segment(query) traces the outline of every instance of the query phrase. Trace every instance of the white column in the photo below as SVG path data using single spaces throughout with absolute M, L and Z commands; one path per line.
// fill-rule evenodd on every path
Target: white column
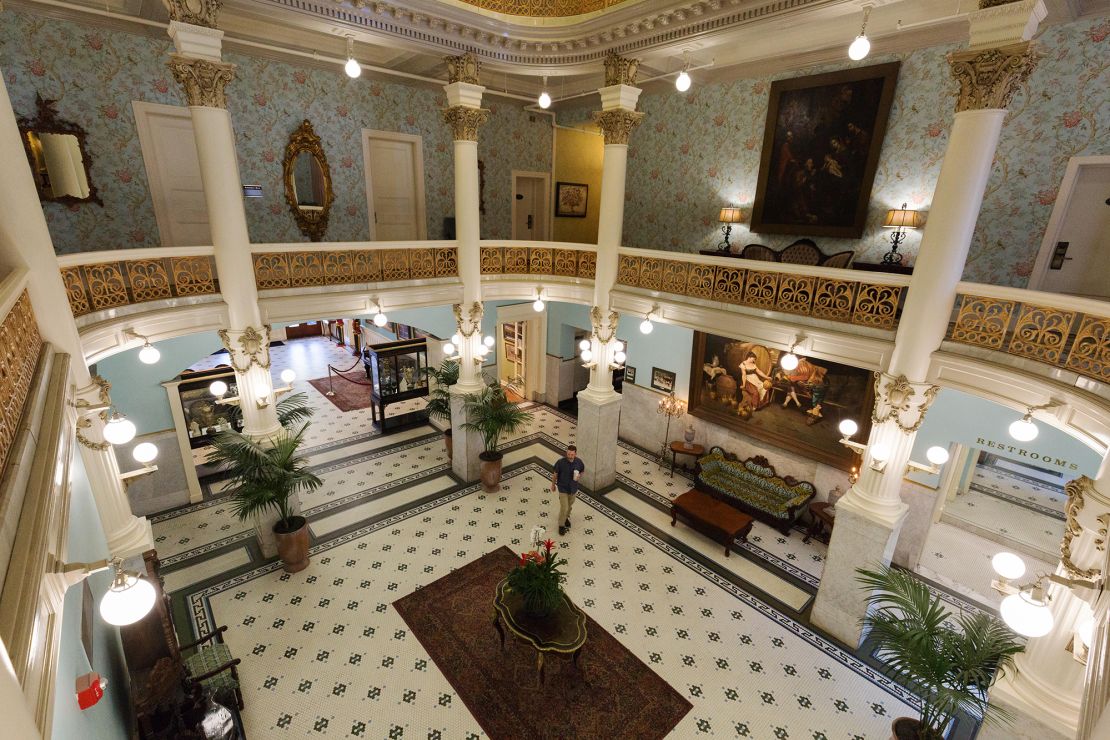
M 9 268 L 27 268 L 29 272 L 27 289 L 41 335 L 61 352 L 71 355 L 71 378 L 79 393 L 99 395 L 100 391 L 86 365 L 79 335 L 60 274 L 59 266 L 4 82 L 0 74 L 0 161 L 8 165 L 0 182 L 0 264 Z M 149 521 L 132 515 L 126 491 L 118 477 L 119 471 L 114 451 L 99 437 L 102 420 L 98 415 L 82 416 L 89 424 L 83 435 L 93 443 L 78 445 L 108 544 L 112 555 L 124 557 L 143 552 L 152 546 Z
M 230 326 L 221 336 L 231 356 L 243 412 L 244 434 L 256 438 L 266 438 L 282 431 L 275 409 L 268 351 L 269 331 L 262 323 L 256 287 L 232 123 L 226 107 L 225 86 L 234 79 L 234 66 L 221 61 L 222 30 L 172 20 L 168 29 L 178 53 L 171 56 L 169 66 L 176 80 L 183 86 L 191 114 L 222 297 L 227 305 Z M 256 347 L 256 337 L 265 337 L 265 347 Z M 257 399 L 268 399 L 261 407 Z M 251 346 L 244 345 L 244 336 Z
M 926 382 L 931 356 L 943 340 L 985 191 L 1006 110 L 1015 91 L 1033 70 L 1036 60 L 1027 43 L 1044 11 L 1041 2 L 1026 0 L 971 13 L 971 49 L 949 55 L 952 74 L 960 84 L 956 116 L 899 324 L 889 369 L 876 380 L 876 408 L 859 479 L 837 506 L 837 521 L 812 616 L 814 623 L 851 645 L 857 645 L 866 604 L 855 580 L 855 568 L 889 564 L 908 507 L 900 499 L 900 489 L 917 431 L 937 389 Z

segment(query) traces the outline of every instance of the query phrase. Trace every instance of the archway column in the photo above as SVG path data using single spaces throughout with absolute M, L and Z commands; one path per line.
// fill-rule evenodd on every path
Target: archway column
M 39 197 L 30 170 L 6 86 L 0 74 L 0 161 L 10 163 L 0 181 L 0 266 L 28 270 L 27 291 L 41 336 L 59 351 L 70 356 L 71 380 L 77 390 L 77 397 L 96 405 L 110 403 L 109 386 L 89 372 Z M 140 553 L 152 547 L 150 524 L 146 518 L 133 515 L 124 485 L 120 480 L 116 454 L 101 435 L 107 415 L 98 413 L 74 414 L 72 421 L 77 425 L 78 448 L 86 471 L 110 552 L 115 556 L 126 557 Z
M 938 388 L 927 383 L 930 358 L 943 340 L 987 185 L 1002 126 L 1010 100 L 1035 67 L 1037 56 L 1029 41 L 1046 12 L 1040 0 L 1002 3 L 982 0 L 979 11 L 970 14 L 971 37 L 968 50 L 949 55 L 950 71 L 960 86 L 953 126 L 896 335 L 888 371 L 876 377 L 876 405 L 858 480 L 837 506 L 836 525 L 812 615 L 814 623 L 850 645 L 858 644 L 861 632 L 859 624 L 867 606 L 856 579 L 856 568 L 889 564 L 908 509 L 900 494 L 916 433 Z
M 618 266 L 618 251 L 622 236 L 629 136 L 645 115 L 635 109 L 641 90 L 633 86 L 639 62 L 610 54 L 605 61 L 606 86 L 600 89 L 602 110 L 592 114 L 604 137 L 604 147 L 595 275 L 594 305 L 591 309 L 591 358 L 590 378 L 587 388 L 578 393 L 578 422 L 576 441 L 579 455 L 587 465 L 582 478 L 583 485 L 596 491 L 615 482 L 621 396 L 614 390 L 612 382 L 619 313 L 611 308 L 610 293 L 616 282 Z

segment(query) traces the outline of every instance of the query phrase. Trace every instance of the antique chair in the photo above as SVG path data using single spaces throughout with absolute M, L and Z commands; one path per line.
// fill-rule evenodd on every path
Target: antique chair
M 823 256 L 815 242 L 809 239 L 799 239 L 779 252 L 778 256 L 780 262 L 785 263 L 816 266 L 820 264 Z
M 820 266 L 834 268 L 848 268 L 850 265 L 854 256 L 854 251 L 849 250 L 823 257 Z
M 778 262 L 778 254 L 773 250 L 766 246 L 758 244 L 749 244 L 744 247 L 740 254 L 740 258 L 754 260 Z
M 217 698 L 230 696 L 234 698 L 237 708 L 242 710 L 244 705 L 236 666 L 242 662 L 239 658 L 232 658 L 229 648 L 222 642 L 216 643 L 214 639 L 228 629 L 225 625 L 189 644 L 180 646 L 181 651 L 196 648 L 195 652 L 183 662 L 189 677 Z

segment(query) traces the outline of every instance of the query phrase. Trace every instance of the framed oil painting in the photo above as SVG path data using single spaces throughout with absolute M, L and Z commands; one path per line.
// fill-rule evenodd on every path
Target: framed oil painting
M 651 388 L 669 393 L 675 390 L 676 373 L 661 368 L 653 367 L 651 378 Z
M 856 421 L 860 428 L 855 438 L 865 440 L 868 436 L 873 402 L 873 374 L 868 370 L 801 356 L 798 368 L 788 372 L 778 366 L 782 351 L 754 342 L 695 332 L 689 394 L 689 410 L 691 414 L 830 465 L 851 471 L 858 463 L 856 454 L 840 444 L 839 422 L 846 418 Z
M 897 79 L 899 62 L 772 82 L 751 230 L 755 232 L 859 238 L 865 225 L 869 201 Z
M 556 182 L 556 196 L 555 217 L 578 217 L 585 218 L 587 214 L 588 192 L 588 184 L 563 182 Z

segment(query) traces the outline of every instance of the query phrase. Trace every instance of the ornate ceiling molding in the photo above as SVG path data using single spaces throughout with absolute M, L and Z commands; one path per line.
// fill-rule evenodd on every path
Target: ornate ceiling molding
M 502 14 L 535 18 L 562 18 L 604 11 L 629 0 L 460 0 L 458 1 L 483 10 Z

